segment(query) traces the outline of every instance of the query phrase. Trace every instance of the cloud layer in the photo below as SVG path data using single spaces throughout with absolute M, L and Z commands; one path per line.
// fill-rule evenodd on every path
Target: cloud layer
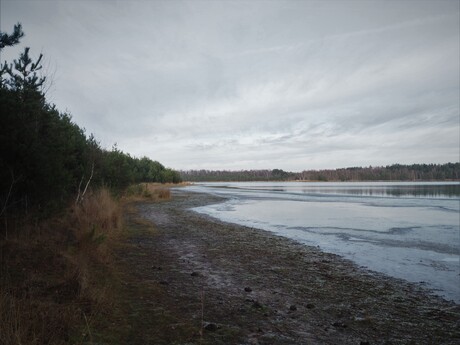
M 280 168 L 288 170 L 411 163 L 440 163 L 459 160 L 459 57 L 459 1 L 419 2 L 343 1 L 267 2 L 153 1 L 125 2 L 103 1 L 40 1 L 3 1 L 1 5 L 1 31 L 10 31 L 16 21 L 22 22 L 26 35 L 22 43 L 37 53 L 43 51 L 48 60 L 48 72 L 54 72 L 54 82 L 48 93 L 61 110 L 68 109 L 77 123 L 96 135 L 109 148 L 115 141 L 120 148 L 137 156 L 146 155 L 176 169 L 229 169 Z M 3 59 L 16 56 L 16 48 L 4 53 Z

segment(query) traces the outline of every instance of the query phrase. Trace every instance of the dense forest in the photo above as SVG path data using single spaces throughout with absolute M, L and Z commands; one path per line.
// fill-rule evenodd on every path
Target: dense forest
M 209 170 L 199 170 L 179 171 L 183 180 L 193 182 L 216 181 L 408 181 L 431 180 L 460 180 L 460 163 L 448 163 L 446 164 L 422 164 L 404 165 L 396 164 L 384 167 L 355 167 L 330 170 L 307 170 L 300 172 L 287 172 L 280 169 L 266 170 L 251 170 L 231 171 L 219 170 L 215 171 Z
M 158 162 L 145 157 L 137 158 L 121 151 L 115 146 L 109 150 L 103 148 L 93 135 L 86 135 L 85 130 L 72 121 L 71 115 L 60 111 L 46 100 L 44 89 L 47 79 L 42 73 L 42 54 L 36 60 L 31 57 L 30 48 L 25 48 L 18 58 L 10 63 L 4 62 L 0 68 L 0 217 L 10 214 L 19 214 L 31 212 L 46 213 L 60 208 L 70 199 L 78 199 L 90 187 L 106 186 L 115 191 L 120 190 L 133 183 L 144 182 L 180 182 L 180 177 L 177 172 L 166 168 Z M 19 23 L 11 34 L 0 33 L 0 50 L 19 43 L 24 34 Z
M 121 307 L 114 302 L 123 299 L 112 294 L 119 281 L 113 278 L 112 265 L 115 261 L 115 246 L 133 229 L 124 223 L 125 205 L 142 200 L 153 202 L 168 199 L 170 195 L 169 189 L 159 183 L 181 181 L 178 173 L 147 157 L 137 158 L 121 151 L 115 145 L 110 149 L 103 148 L 93 135 L 89 135 L 71 119 L 70 114 L 58 110 L 46 97 L 47 79 L 42 70 L 42 54 L 33 59 L 29 48 L 25 48 L 16 60 L 0 64 L 0 344 L 80 344 L 93 343 L 90 329 L 105 330 L 107 324 L 115 324 L 115 320 L 108 321 Z M 18 23 L 11 34 L 0 32 L 0 50 L 18 44 L 23 36 L 22 26 Z

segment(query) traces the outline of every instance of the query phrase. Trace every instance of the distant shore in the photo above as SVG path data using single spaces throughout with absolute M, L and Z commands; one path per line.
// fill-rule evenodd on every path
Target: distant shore
M 267 183 L 280 182 L 293 183 L 297 182 L 310 183 L 441 183 L 450 182 L 448 183 L 459 182 L 460 184 L 460 179 L 447 179 L 443 180 L 349 180 L 345 181 L 339 180 L 330 180 L 326 181 L 318 180 L 253 180 L 231 181 L 227 180 L 215 181 L 185 181 L 180 184 L 180 186 L 184 186 L 196 183 L 241 183 L 239 182 L 248 183 L 254 182 L 257 183 L 261 183 L 265 182 Z
M 397 164 L 382 166 L 354 167 L 331 169 L 294 171 L 285 171 L 281 169 L 237 170 L 195 170 L 179 171 L 182 180 L 198 182 L 201 181 L 225 181 L 229 182 L 256 181 L 307 181 L 330 182 L 373 181 L 431 181 L 460 180 L 460 162 L 456 163 L 434 164 L 413 164 L 409 165 Z
M 135 300 L 149 303 L 138 308 L 148 321 L 162 326 L 163 331 L 143 327 L 132 342 L 138 344 L 152 342 L 161 343 L 182 342 L 212 344 L 381 344 L 389 343 L 454 344 L 460 341 L 460 305 L 429 294 L 420 286 L 364 270 L 336 255 L 321 252 L 318 248 L 305 246 L 264 231 L 222 222 L 193 212 L 189 208 L 224 201 L 216 196 L 187 192 L 181 189 L 173 191 L 171 200 L 158 203 L 137 203 L 137 216 L 153 222 L 155 234 L 140 233 L 132 235 L 130 241 L 136 245 L 135 251 L 120 253 L 133 285 L 140 279 L 149 286 L 148 296 L 137 296 Z

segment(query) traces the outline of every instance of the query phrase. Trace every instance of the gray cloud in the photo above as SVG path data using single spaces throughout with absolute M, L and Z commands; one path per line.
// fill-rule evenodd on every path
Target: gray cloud
M 114 1 L 38 1 L 1 1 L 1 30 L 10 30 L 15 22 L 22 21 L 26 34 L 22 46 L 29 46 L 38 54 L 41 50 L 57 73 L 48 97 L 62 109 L 69 109 L 77 123 L 94 133 L 108 148 L 116 141 L 120 148 L 135 155 L 145 155 L 178 169 L 199 168 L 221 169 L 280 168 L 291 170 L 400 163 L 459 161 L 459 1 L 409 1 L 393 2 L 371 1 L 240 2 L 178 1 L 173 2 L 147 1 L 118 2 Z M 19 48 L 7 50 L 3 58 L 15 57 Z

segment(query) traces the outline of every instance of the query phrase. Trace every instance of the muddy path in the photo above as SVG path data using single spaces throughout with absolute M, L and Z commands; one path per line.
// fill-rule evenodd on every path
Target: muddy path
M 314 247 L 308 247 L 263 231 L 222 222 L 187 210 L 191 207 L 223 201 L 219 198 L 208 195 L 190 193 L 174 190 L 172 200 L 158 203 L 137 203 L 133 211 L 126 213 L 126 221 L 133 231 L 129 238 L 130 245 L 119 252 L 118 257 L 124 272 L 125 304 L 128 311 L 129 334 L 125 341 L 132 344 L 379 344 L 460 344 L 460 306 L 428 294 L 416 285 L 363 270 L 336 255 L 324 253 Z M 142 231 L 149 221 L 153 224 L 153 231 Z

